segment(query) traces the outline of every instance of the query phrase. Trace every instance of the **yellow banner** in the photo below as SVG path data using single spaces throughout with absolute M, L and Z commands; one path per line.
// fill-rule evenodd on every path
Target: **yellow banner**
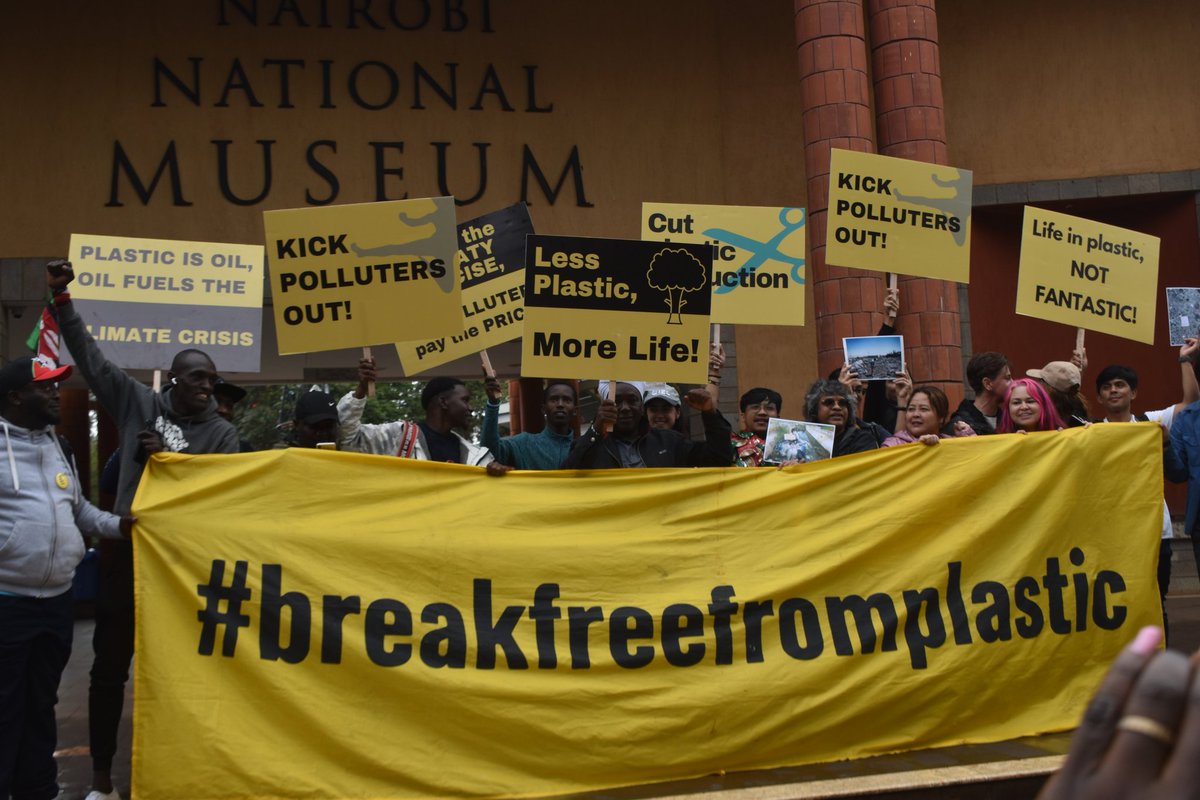
M 648 240 L 702 243 L 714 246 L 711 320 L 715 323 L 778 325 L 804 325 L 806 211 L 802 208 L 730 206 L 658 203 L 643 202 L 642 207 L 642 238 Z
M 459 280 L 455 271 L 457 243 L 454 201 L 451 197 L 431 198 L 270 211 L 263 213 L 278 344 L 280 355 L 380 344 L 458 333 L 462 324 Z
M 523 331 L 525 238 L 534 231 L 525 203 L 518 204 L 466 221 L 458 226 L 457 266 L 462 300 L 461 312 L 462 328 L 457 333 L 395 344 L 405 375 L 414 375 L 521 336 Z
M 1156 236 L 1025 205 L 1023 224 L 1016 309 L 1017 313 L 1153 344 L 1158 293 L 1158 267 L 1160 240 Z
M 583 237 L 529 236 L 526 244 L 525 325 L 522 347 L 522 376 L 548 378 L 566 375 L 582 378 L 703 383 L 707 374 L 711 291 L 712 248 L 706 245 Z
M 970 228 L 973 175 L 968 170 L 861 152 L 833 149 L 830 166 L 826 260 L 828 264 L 963 282 L 969 282 Z
M 226 456 L 155 455 L 134 503 L 137 622 L 133 785 L 137 798 L 511 797 L 559 794 L 1058 731 L 1072 727 L 1110 660 L 1141 626 L 1161 621 L 1155 574 L 1161 506 L 1161 449 L 1157 426 L 1129 424 L 898 447 L 779 470 L 708 469 L 515 472 L 497 480 L 474 468 L 357 454 L 295 449 Z

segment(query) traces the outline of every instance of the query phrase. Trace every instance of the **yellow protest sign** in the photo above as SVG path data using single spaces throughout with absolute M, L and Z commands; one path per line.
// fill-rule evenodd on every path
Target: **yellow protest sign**
M 1017 313 L 1152 344 L 1154 340 L 1160 239 L 1151 235 L 1026 205 L 1024 211 L 1016 308 Z
M 263 246 L 106 236 L 89 234 L 72 234 L 68 253 L 76 276 L 70 287 L 76 309 L 111 361 L 125 368 L 159 369 L 168 364 L 177 352 L 190 347 L 204 350 L 223 371 L 257 372 L 260 366 L 264 255 Z
M 642 238 L 648 240 L 701 243 L 714 246 L 711 320 L 715 323 L 778 325 L 804 325 L 805 249 L 806 212 L 804 208 L 700 205 L 644 202 L 642 206 Z
M 457 243 L 453 197 L 443 197 L 371 203 L 339 205 L 263 212 L 277 337 L 280 355 L 389 343 L 458 332 L 462 324 L 459 283 L 455 271 Z
M 519 203 L 459 224 L 457 266 L 462 295 L 461 316 L 465 323 L 457 333 L 395 344 L 405 375 L 413 375 L 522 336 L 523 316 L 525 237 L 534 232 L 526 204 Z
M 526 239 L 525 330 L 522 342 L 522 375 L 532 377 L 572 376 L 582 378 L 703 382 L 707 373 L 712 250 L 709 246 L 584 237 L 531 236 Z
M 1161 622 L 1155 573 L 1161 517 L 1161 441 L 1155 426 L 1129 424 L 898 447 L 779 470 L 711 469 L 514 472 L 498 480 L 475 468 L 368 455 L 295 449 L 224 456 L 154 455 L 135 499 L 136 637 L 133 788 L 138 798 L 515 797 L 557 794 L 971 742 L 1002 740 L 1072 727 L 1111 659 L 1142 625 Z
M 829 264 L 962 282 L 969 282 L 970 222 L 972 203 L 972 172 L 964 169 L 833 148 L 830 165 L 826 260 Z

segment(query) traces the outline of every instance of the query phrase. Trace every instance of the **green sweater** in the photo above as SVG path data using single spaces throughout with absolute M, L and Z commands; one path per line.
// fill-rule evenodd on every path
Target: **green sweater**
M 498 462 L 518 469 L 537 470 L 559 469 L 569 453 L 574 439 L 572 434 L 558 434 L 548 427 L 537 433 L 524 432 L 501 439 L 499 435 L 499 405 L 488 401 L 486 405 L 480 443 L 492 452 Z

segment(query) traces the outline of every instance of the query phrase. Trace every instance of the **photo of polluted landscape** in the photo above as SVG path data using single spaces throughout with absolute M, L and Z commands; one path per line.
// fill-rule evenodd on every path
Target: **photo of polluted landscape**
M 903 335 L 887 335 L 883 336 L 849 337 L 843 338 L 845 360 L 860 380 L 890 380 L 905 369 L 904 356 Z

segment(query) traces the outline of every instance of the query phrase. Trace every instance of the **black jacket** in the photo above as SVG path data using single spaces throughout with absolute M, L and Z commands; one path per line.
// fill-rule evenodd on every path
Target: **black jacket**
M 735 453 L 731 440 L 731 426 L 720 412 L 701 413 L 705 429 L 705 441 L 695 442 L 673 430 L 650 429 L 643 418 L 642 430 L 635 442 L 646 467 L 727 467 L 733 464 Z M 593 428 L 578 438 L 563 464 L 563 469 L 605 469 L 622 467 L 617 448 L 610 436 L 600 437 Z
M 951 418 L 950 425 L 958 421 L 964 421 L 979 435 L 990 435 L 996 432 L 987 419 L 975 405 L 973 400 L 964 399 Z

